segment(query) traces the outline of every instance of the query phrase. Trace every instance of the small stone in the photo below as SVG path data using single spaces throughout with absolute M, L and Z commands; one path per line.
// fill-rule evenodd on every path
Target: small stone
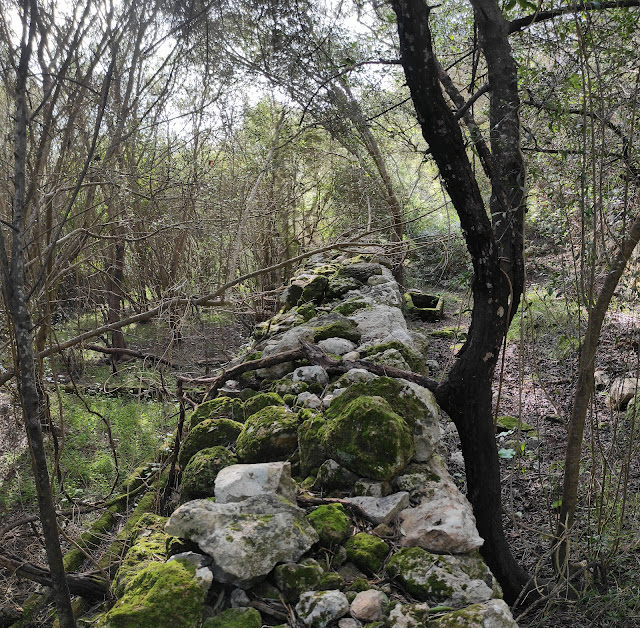
M 418 603 L 408 604 L 398 603 L 391 611 L 389 617 L 391 624 L 394 628 L 423 628 L 432 618 L 428 604 L 424 603 Z
M 302 406 L 317 410 L 321 409 L 323 404 L 319 397 L 316 394 L 306 391 L 301 393 L 297 397 L 297 404 Z
M 300 600 L 296 606 L 295 610 L 298 616 L 305 625 L 314 628 L 322 628 L 346 615 L 349 611 L 349 603 L 345 595 L 339 591 L 335 590 L 328 591 L 312 591 L 304 593 L 300 596 Z
M 231 592 L 230 597 L 231 606 L 235 608 L 242 607 L 249 607 L 251 603 L 250 599 L 245 591 L 241 589 L 237 588 Z
M 299 600 L 301 594 L 308 591 L 317 589 L 324 572 L 318 563 L 314 559 L 309 559 L 301 563 L 287 563 L 279 565 L 275 568 L 273 574 L 276 585 L 288 602 L 295 603 Z
M 377 621 L 381 620 L 383 616 L 383 606 L 387 601 L 386 595 L 380 591 L 371 589 L 357 594 L 350 606 L 350 613 L 355 618 L 366 622 Z
M 354 350 L 355 348 L 355 344 L 349 340 L 343 338 L 335 337 L 319 341 L 318 345 L 325 353 L 342 356 Z
M 391 493 L 391 485 L 387 482 L 374 482 L 361 477 L 354 485 L 354 491 L 356 496 L 366 496 L 380 498 L 387 496 Z
M 338 621 L 338 628 L 362 628 L 362 624 L 355 619 L 351 618 L 345 618 Z
M 329 378 L 325 369 L 320 366 L 306 366 L 297 368 L 293 373 L 293 382 L 302 381 L 311 384 L 318 384 L 323 387 L 329 383 Z
M 239 464 L 226 467 L 219 472 L 215 481 L 215 495 L 217 503 L 229 503 L 243 501 L 249 497 L 269 493 L 280 495 L 291 502 L 295 502 L 297 489 L 295 483 L 291 477 L 291 462 L 271 462 L 247 465 Z
M 379 537 L 384 538 L 392 538 L 395 534 L 394 530 L 387 524 L 381 523 L 376 526 L 372 531 L 373 534 Z
M 346 501 L 355 505 L 360 508 L 364 517 L 368 520 L 375 524 L 388 523 L 394 519 L 400 512 L 409 507 L 409 493 L 405 492 L 400 492 L 382 498 L 370 497 L 361 497 L 347 498 Z
M 615 410 L 620 409 L 624 409 L 630 400 L 634 397 L 638 390 L 639 383 L 637 377 L 621 377 L 614 380 L 611 386 L 609 397 L 607 400 L 607 406 L 611 409 Z
M 324 462 L 319 468 L 313 488 L 315 490 L 333 491 L 331 490 L 351 488 L 354 484 L 357 478 L 355 474 L 343 467 L 333 460 L 329 459 Z
M 357 361 L 361 358 L 361 354 L 357 351 L 351 351 L 342 355 L 342 360 L 346 362 L 353 362 Z
M 464 468 L 464 459 L 463 455 L 461 451 L 456 451 L 450 454 L 450 461 L 455 465 L 459 467 Z

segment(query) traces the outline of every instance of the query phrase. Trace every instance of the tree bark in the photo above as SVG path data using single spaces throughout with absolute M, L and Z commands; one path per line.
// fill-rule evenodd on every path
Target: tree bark
M 397 19 L 402 64 L 421 128 L 458 215 L 474 269 L 472 288 L 474 303 L 468 338 L 446 379 L 435 391 L 438 402 L 454 421 L 460 436 L 465 463 L 469 499 L 473 507 L 479 532 L 485 541 L 481 553 L 503 589 L 505 599 L 513 604 L 530 577 L 511 554 L 502 526 L 500 472 L 492 418 L 492 380 L 495 367 L 509 324 L 517 309 L 523 285 L 522 229 L 524 189 L 524 169 L 519 148 L 518 100 L 515 64 L 508 41 L 508 26 L 494 0 L 472 0 L 489 72 L 491 91 L 491 137 L 493 176 L 490 220 L 468 157 L 460 128 L 441 91 L 429 24 L 430 8 L 421 0 L 392 0 Z

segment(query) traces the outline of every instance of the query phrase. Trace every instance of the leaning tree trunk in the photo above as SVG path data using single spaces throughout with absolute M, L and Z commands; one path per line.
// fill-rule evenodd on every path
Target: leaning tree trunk
M 489 219 L 456 117 L 445 100 L 439 83 L 438 64 L 433 51 L 429 20 L 430 8 L 421 0 L 392 0 L 397 19 L 402 64 L 421 128 L 459 218 L 474 268 L 472 320 L 467 340 L 447 378 L 435 391 L 437 400 L 455 423 L 462 443 L 469 499 L 473 507 L 479 532 L 485 541 L 481 553 L 502 587 L 507 601 L 514 602 L 530 578 L 511 554 L 502 526 L 500 470 L 492 418 L 492 378 L 506 332 L 518 306 L 523 286 L 523 250 L 522 229 L 524 210 L 523 192 L 524 168 L 519 148 L 518 102 L 516 68 L 508 41 L 508 26 L 494 0 L 472 0 L 487 65 L 491 89 L 491 154 L 487 151 L 487 169 L 491 174 L 492 194 Z

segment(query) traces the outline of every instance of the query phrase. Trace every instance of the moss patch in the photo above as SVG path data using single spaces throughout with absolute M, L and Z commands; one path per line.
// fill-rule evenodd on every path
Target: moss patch
M 218 418 L 228 418 L 240 422 L 244 421 L 244 412 L 242 402 L 238 399 L 227 397 L 220 397 L 201 404 L 194 410 L 190 416 L 190 427 L 193 428 L 204 420 Z
M 262 624 L 262 620 L 258 611 L 252 608 L 232 608 L 224 611 L 215 617 L 210 618 L 205 621 L 202 628 L 261 628 Z
M 323 570 L 315 560 L 308 560 L 301 564 L 291 563 L 287 563 L 277 566 L 274 571 L 274 576 L 277 587 L 282 593 L 286 600 L 293 604 L 297 602 L 301 594 L 307 591 L 316 590 L 317 586 L 320 582 L 324 573 Z
M 349 316 L 358 311 L 366 309 L 370 309 L 371 307 L 367 302 L 358 298 L 351 298 L 335 306 L 332 311 L 341 314 L 345 316 Z
M 297 433 L 299 421 L 297 415 L 284 407 L 269 406 L 252 415 L 246 422 L 237 440 L 236 451 L 239 458 L 245 463 L 267 462 L 283 460 L 293 454 L 298 445 L 298 438 Z
M 357 324 L 353 321 L 339 314 L 332 313 L 312 319 L 309 324 L 313 331 L 315 342 L 335 337 L 341 337 L 356 343 L 360 341 L 361 335 L 357 328 Z
M 244 404 L 244 413 L 247 418 L 266 407 L 273 406 L 281 406 L 285 404 L 281 396 L 275 392 L 268 392 L 266 393 L 260 393 L 247 400 Z
M 175 561 L 168 563 L 153 563 L 142 569 L 127 586 L 123 596 L 104 617 L 104 628 L 157 628 L 161 626 L 170 626 L 174 628 L 197 628 L 200 622 L 205 593 L 194 579 L 194 574 L 181 563 Z
M 423 358 L 420 354 L 403 343 L 399 341 L 391 341 L 375 345 L 369 348 L 365 352 L 365 356 L 370 357 L 385 352 L 391 349 L 397 350 L 409 366 L 411 370 L 417 373 L 425 374 L 427 370 Z
M 351 521 L 341 503 L 320 505 L 306 517 L 319 535 L 320 542 L 323 546 L 328 547 L 335 544 L 341 544 L 349 537 L 351 528 Z
M 389 551 L 389 547 L 386 542 L 375 536 L 363 532 L 355 535 L 348 540 L 345 544 L 348 558 L 361 570 L 374 573 L 380 570 Z
M 181 492 L 181 502 L 213 496 L 215 479 L 220 470 L 237 463 L 237 457 L 225 447 L 217 446 L 198 451 L 191 458 L 183 472 Z
M 243 425 L 235 421 L 224 418 L 218 419 L 208 419 L 196 425 L 190 432 L 183 443 L 178 456 L 178 461 L 183 470 L 191 458 L 197 451 L 208 448 L 219 446 L 226 446 L 234 443 L 243 429 Z

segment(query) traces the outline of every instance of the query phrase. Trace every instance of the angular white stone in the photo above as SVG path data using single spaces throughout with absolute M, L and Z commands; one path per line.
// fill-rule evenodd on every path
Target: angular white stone
M 391 624 L 394 628 L 423 628 L 425 622 L 429 616 L 429 606 L 425 603 L 418 603 L 408 604 L 398 603 L 391 611 L 389 617 Z
M 319 397 L 315 394 L 314 394 L 307 391 L 300 393 L 297 397 L 298 404 L 313 409 L 321 409 L 323 404 Z
M 401 511 L 409 506 L 409 493 L 405 492 L 401 492 L 380 498 L 363 496 L 359 497 L 348 498 L 344 500 L 357 506 L 361 509 L 364 517 L 368 520 L 375 524 L 388 523 L 394 519 Z
M 246 464 L 232 465 L 221 470 L 216 477 L 214 492 L 217 503 L 222 504 L 242 501 L 253 496 L 263 495 L 268 493 L 280 495 L 291 502 L 295 502 L 297 487 L 291 476 L 291 462 L 270 462 L 268 463 Z
M 267 494 L 248 498 L 241 502 L 221 504 L 205 500 L 195 500 L 180 506 L 171 516 L 165 527 L 167 534 L 194 541 L 198 544 L 201 550 L 213 558 L 212 569 L 216 582 L 229 583 L 244 589 L 249 588 L 261 580 L 280 562 L 296 562 L 318 539 L 318 535 L 305 518 L 306 512 L 279 496 Z
M 440 414 L 439 407 L 432 392 L 416 383 L 405 380 L 400 380 L 410 389 L 420 402 L 424 409 L 424 415 L 415 418 L 414 435 L 415 451 L 414 460 L 418 462 L 426 462 L 430 460 L 440 441 L 439 414 Z
M 612 384 L 607 402 L 608 407 L 611 409 L 623 409 L 629 401 L 633 398 L 638 391 L 639 385 L 639 380 L 635 377 L 621 377 L 615 379 Z
M 328 591 L 310 591 L 302 594 L 298 603 L 295 608 L 296 613 L 300 619 L 306 626 L 310 626 L 314 628 L 322 628 L 342 617 L 349 612 L 349 603 L 345 595 L 341 592 L 337 590 L 330 590 Z

